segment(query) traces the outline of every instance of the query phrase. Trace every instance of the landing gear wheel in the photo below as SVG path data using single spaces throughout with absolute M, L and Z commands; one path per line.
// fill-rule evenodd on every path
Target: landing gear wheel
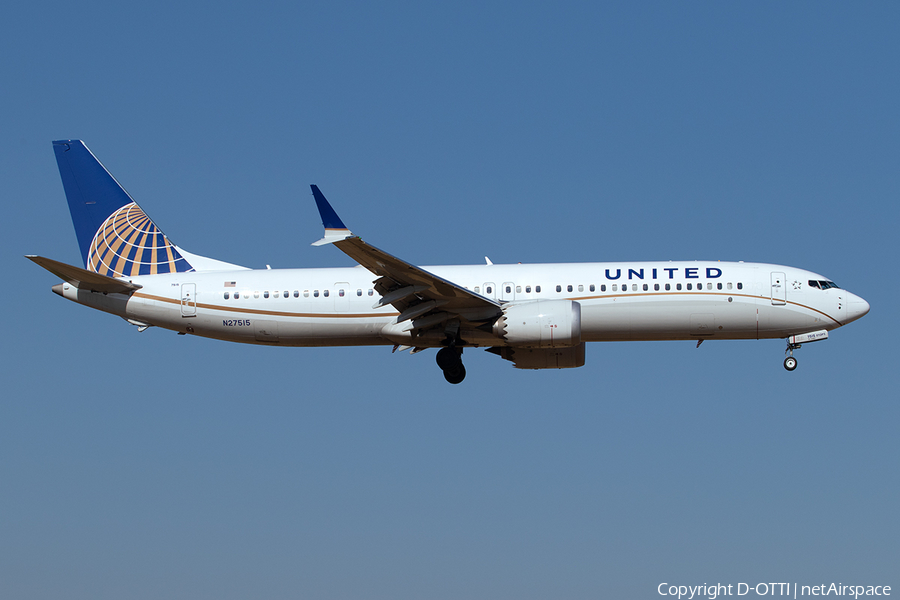
M 461 363 L 460 353 L 454 348 L 446 347 L 438 350 L 436 357 L 436 363 L 442 370 L 446 371 L 455 367 Z
M 446 380 L 452 384 L 457 384 L 462 382 L 466 375 L 466 371 L 461 359 L 461 352 L 451 345 L 450 347 L 445 347 L 439 350 L 436 356 L 436 362 L 443 372 Z
M 794 371 L 797 367 L 797 359 L 792 356 L 790 356 L 784 359 L 784 368 L 788 371 Z
M 464 365 L 460 362 L 457 367 L 445 370 L 444 371 L 444 376 L 447 382 L 454 384 L 459 384 L 464 380 L 466 375 L 466 371 Z

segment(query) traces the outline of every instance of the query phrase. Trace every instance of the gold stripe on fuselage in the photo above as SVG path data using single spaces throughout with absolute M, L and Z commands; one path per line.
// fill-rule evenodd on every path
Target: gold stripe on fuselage
M 300 317 L 311 318 L 362 318 L 399 316 L 399 312 L 387 313 L 339 313 L 335 312 L 323 313 L 300 313 L 243 308 L 239 307 L 197 303 L 198 308 L 245 314 L 255 314 L 269 316 Z M 641 297 L 682 296 L 706 296 L 739 297 L 757 300 L 771 300 L 767 297 L 744 294 L 735 294 L 711 292 L 665 292 L 661 293 L 647 292 L 649 293 L 617 294 L 566 298 L 574 301 Z M 173 304 L 180 305 L 180 300 L 157 296 L 135 291 L 134 296 Z M 786 303 L 821 314 L 831 320 L 839 326 L 843 326 L 841 322 L 821 310 L 795 302 L 786 301 Z

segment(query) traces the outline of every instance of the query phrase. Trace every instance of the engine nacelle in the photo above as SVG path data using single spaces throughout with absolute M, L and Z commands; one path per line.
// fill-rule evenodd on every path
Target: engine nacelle
M 505 347 L 490 348 L 490 351 L 513 363 L 516 369 L 557 369 L 582 367 L 585 363 L 585 343 L 581 343 L 575 346 L 564 348 L 539 348 Z
M 502 315 L 493 326 L 493 333 L 502 338 L 511 346 L 526 348 L 565 348 L 579 345 L 581 341 L 581 307 L 579 303 L 571 300 L 540 300 L 504 306 Z

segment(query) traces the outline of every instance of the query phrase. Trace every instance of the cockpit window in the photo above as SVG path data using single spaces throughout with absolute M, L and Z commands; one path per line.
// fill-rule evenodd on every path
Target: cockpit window
M 810 287 L 819 289 L 819 282 L 815 280 L 810 280 L 809 279 L 808 284 Z
M 809 280 L 808 285 L 813 288 L 821 289 L 822 290 L 826 290 L 831 288 L 840 289 L 835 283 L 830 281 L 816 280 Z

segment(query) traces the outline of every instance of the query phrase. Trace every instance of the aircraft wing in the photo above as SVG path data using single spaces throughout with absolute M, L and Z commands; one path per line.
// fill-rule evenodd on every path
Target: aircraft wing
M 109 293 L 128 293 L 140 289 L 141 285 L 114 278 L 47 258 L 28 254 L 27 258 L 77 288 Z
M 326 232 L 325 237 L 312 245 L 332 243 L 362 266 L 376 275 L 375 288 L 382 297 L 373 309 L 390 304 L 400 311 L 397 322 L 412 320 L 416 328 L 427 328 L 457 318 L 473 322 L 489 321 L 501 313 L 500 303 L 475 293 L 466 288 L 404 261 L 365 242 L 347 229 L 315 184 L 312 189 Z

